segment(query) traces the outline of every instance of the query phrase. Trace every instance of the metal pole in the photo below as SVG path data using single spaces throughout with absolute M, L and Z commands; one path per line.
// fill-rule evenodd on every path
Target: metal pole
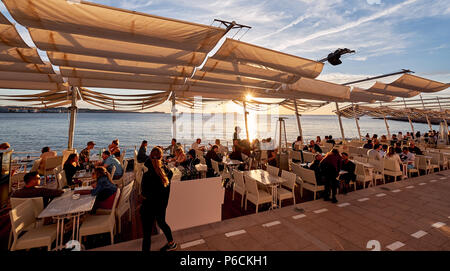
M 68 146 L 68 150 L 72 150 L 73 148 L 74 132 L 76 119 L 77 107 L 76 105 L 77 101 L 77 91 L 75 87 L 69 87 L 71 88 L 72 100 L 71 107 L 69 107 L 70 113 L 69 133 Z
M 409 114 L 407 114 L 408 118 L 412 131 L 413 135 L 415 134 L 414 127 L 411 119 Z M 405 109 L 407 108 L 406 103 L 404 97 L 403 99 L 405 107 Z
M 297 102 L 296 104 L 296 99 L 294 99 L 294 103 L 296 116 L 298 128 L 300 136 L 302 140 L 302 145 L 304 141 L 303 136 L 301 124 L 300 119 L 300 114 L 298 113 Z
M 364 79 L 350 82 L 342 84 L 343 85 L 348 85 L 363 82 L 372 80 L 382 78 L 391 76 L 400 74 L 409 73 L 413 73 L 412 71 L 403 69 L 402 71 L 388 74 L 372 77 L 371 77 Z
M 388 136 L 388 139 L 391 139 L 391 136 L 388 123 L 386 117 L 386 116 L 384 113 L 383 116 L 387 132 Z M 381 100 L 380 102 L 380 106 L 382 106 Z
M 360 140 L 361 141 L 362 141 L 362 137 L 361 135 L 360 128 L 358 120 L 356 113 L 354 104 L 352 103 L 353 110 L 354 116 L 354 117 L 356 124 Z
M 336 110 L 338 117 L 341 133 L 343 143 L 344 141 L 345 143 L 345 138 L 344 131 L 343 127 L 340 113 L 339 108 L 339 106 L 337 102 L 335 102 L 336 108 Z
M 443 118 L 444 124 L 445 122 L 446 132 L 446 144 L 449 144 L 448 139 L 448 132 L 449 134 L 447 119 L 445 118 Z M 441 112 L 443 111 L 439 100 L 439 97 L 437 97 L 438 104 Z
M 431 132 L 433 130 L 432 127 L 430 120 L 427 114 L 425 115 L 426 117 L 426 119 L 429 126 Z M 423 101 L 422 95 L 420 95 L 420 96 L 422 103 L 424 111 L 426 109 Z
M 172 94 L 172 134 L 173 138 L 176 138 L 176 96 L 174 91 Z
M 245 122 L 246 136 L 247 140 L 250 141 L 249 136 L 248 126 L 248 122 L 247 115 L 248 113 L 246 109 L 246 103 L 247 102 L 243 101 L 244 117 Z

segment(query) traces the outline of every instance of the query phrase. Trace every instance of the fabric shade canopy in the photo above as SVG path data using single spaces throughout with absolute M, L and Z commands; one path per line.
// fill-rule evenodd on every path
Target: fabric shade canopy
M 2 80 L 0 80 L 0 88 L 11 89 L 22 89 L 39 90 L 60 89 L 64 88 L 61 84 L 46 82 L 25 81 Z
M 46 51 L 54 51 L 110 58 L 115 58 L 127 60 L 152 62 L 177 65 L 190 65 L 195 66 L 200 64 L 206 55 L 205 53 L 188 51 L 158 46 L 120 41 L 82 35 L 44 30 L 33 28 L 29 28 L 30 34 L 34 42 L 39 49 Z
M 296 82 L 292 84 L 286 86 L 287 93 L 296 94 L 300 96 L 300 98 L 319 100 L 330 101 L 339 101 L 346 100 L 350 99 L 350 87 L 313 79 L 303 77 Z
M 14 25 L 12 25 L 0 12 L 0 45 L 7 45 L 13 47 L 17 47 L 28 48 L 28 46 L 22 39 L 16 29 Z
M 48 74 L 54 72 L 52 66 L 49 64 L 36 64 L 26 63 L 10 62 L 0 61 L 0 71 L 24 72 L 37 73 L 44 73 Z
M 101 57 L 57 52 L 48 52 L 48 56 L 50 60 L 54 65 L 78 68 L 97 70 L 111 71 L 131 73 L 156 75 L 179 76 L 191 75 L 194 68 L 191 66 L 180 66 L 158 63 L 154 63 L 138 61 L 134 61 L 119 59 Z
M 13 18 L 21 24 L 28 27 L 64 32 L 113 40 L 119 40 L 134 43 L 144 44 L 189 51 L 209 52 L 225 33 L 225 29 L 166 18 L 101 5 L 82 1 L 48 0 L 44 1 L 38 0 L 3 0 Z
M 251 77 L 243 76 L 232 74 L 225 74 L 210 72 L 201 71 L 197 71 L 193 79 L 201 81 L 206 81 L 220 83 L 229 84 L 233 84 L 245 86 L 262 88 L 275 89 L 280 87 L 281 83 L 276 82 L 267 80 L 263 80 Z
M 366 90 L 366 91 L 375 93 L 388 95 L 405 98 L 410 98 L 416 96 L 420 94 L 420 93 L 421 92 L 408 89 L 396 87 L 391 85 L 378 82 L 376 82 L 372 87 Z
M 408 89 L 427 93 L 431 93 L 441 91 L 449 87 L 450 87 L 450 84 L 446 83 L 448 84 L 438 82 L 409 74 L 404 74 L 399 78 L 388 85 L 396 87 Z
M 361 102 L 374 103 L 378 101 L 386 102 L 390 102 L 397 98 L 393 96 L 374 93 L 372 93 L 360 88 L 354 87 L 351 92 L 349 102 Z
M 43 64 L 43 63 L 36 49 L 32 48 L 21 48 L 6 46 L 2 46 L 0 42 L 0 61 L 13 62 L 26 63 L 30 63 Z
M 290 73 L 301 77 L 316 78 L 321 72 L 324 64 L 323 63 L 295 56 L 272 50 L 254 45 L 231 39 L 227 39 L 218 51 L 214 54 L 213 59 L 221 60 L 236 63 L 246 63 L 263 66 L 263 67 L 272 69 L 287 73 Z
M 32 73 L 10 72 L 3 71 L 1 72 L 0 73 L 0 80 L 7 80 L 20 82 L 23 81 L 43 82 L 56 83 L 63 83 L 61 76 L 54 74 Z

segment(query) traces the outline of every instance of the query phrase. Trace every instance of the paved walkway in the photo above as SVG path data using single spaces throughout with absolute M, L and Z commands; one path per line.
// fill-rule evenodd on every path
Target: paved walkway
M 252 251 L 275 250 L 323 251 L 344 250 L 370 250 L 374 249 L 387 250 L 450 250 L 450 171 L 442 171 L 437 173 L 360 190 L 344 195 L 338 195 L 338 204 L 317 200 L 284 207 L 280 209 L 243 216 L 215 223 L 173 232 L 175 240 L 179 243 L 179 250 L 198 250 L 228 251 L 237 250 Z M 93 249 L 99 251 L 135 251 L 140 250 L 142 238 L 110 246 Z M 152 238 L 152 250 L 157 250 L 166 243 L 163 235 L 157 235 Z

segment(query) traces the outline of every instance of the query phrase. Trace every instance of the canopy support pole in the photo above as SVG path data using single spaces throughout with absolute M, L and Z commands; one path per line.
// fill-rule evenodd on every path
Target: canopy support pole
M 68 150 L 73 150 L 73 146 L 74 134 L 76 120 L 77 108 L 77 92 L 76 88 L 71 86 L 70 88 L 71 90 L 72 97 L 71 103 L 71 107 L 69 107 L 70 113 L 69 134 L 68 143 Z
M 247 115 L 248 113 L 246 109 L 246 101 L 244 100 L 243 102 L 244 116 L 245 123 L 246 135 L 247 140 L 250 142 L 249 135 L 248 126 L 248 122 Z
M 301 116 L 298 111 L 296 100 L 297 99 L 294 99 L 294 103 L 296 116 L 297 123 L 300 137 L 301 137 L 302 143 L 302 145 L 304 141 L 303 136 L 301 124 L 300 120 L 300 116 Z
M 383 116 L 387 132 L 388 138 L 389 139 L 391 139 L 391 135 L 388 123 L 386 117 L 386 116 L 384 113 Z M 380 100 L 380 106 L 382 106 L 382 102 Z
M 355 105 L 352 103 L 353 110 L 355 122 L 356 122 L 356 126 L 358 131 L 360 141 L 362 141 L 362 138 L 359 124 L 355 109 Z
M 172 94 L 172 127 L 172 134 L 173 138 L 176 138 L 176 96 L 174 91 Z
M 428 114 L 425 114 L 428 125 L 430 129 L 430 131 L 434 130 L 432 129 L 432 125 L 428 116 Z M 426 109 L 423 101 L 422 95 L 420 95 L 421 100 L 423 107 L 424 111 Z
M 344 141 L 345 143 L 345 138 L 344 131 L 342 123 L 341 114 L 339 110 L 339 106 L 337 102 L 335 102 L 336 108 L 336 110 L 338 117 L 341 133 L 343 143 Z
M 444 118 L 443 119 L 446 129 L 446 144 L 449 144 L 448 139 L 448 135 L 449 133 L 447 120 L 448 119 Z M 436 97 L 438 102 L 439 107 L 441 112 L 443 111 L 439 100 L 439 97 Z
M 407 114 L 408 119 L 412 130 L 413 136 L 415 133 L 415 132 L 413 124 L 411 118 L 409 114 Z M 407 106 L 404 97 L 403 99 L 405 107 L 406 110 L 407 108 Z

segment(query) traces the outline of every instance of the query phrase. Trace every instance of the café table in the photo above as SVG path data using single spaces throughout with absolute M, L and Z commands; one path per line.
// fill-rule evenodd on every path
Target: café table
M 78 170 L 73 177 L 73 179 L 77 179 L 78 180 L 82 183 L 86 185 L 90 185 L 90 183 L 93 179 L 92 176 L 92 172 L 91 172 L 84 170 Z
M 87 195 L 79 195 L 79 198 L 74 198 L 74 192 L 82 188 L 74 190 L 66 190 L 63 195 L 51 201 L 47 207 L 39 214 L 38 218 L 42 219 L 43 218 L 51 217 L 57 220 L 57 228 L 56 245 L 55 250 L 60 250 L 64 248 L 64 219 L 73 219 L 72 240 L 76 240 L 80 241 L 79 238 L 80 217 L 93 209 L 96 197 L 89 194 Z M 81 187 L 84 189 L 92 189 L 92 187 Z
M 263 185 L 271 188 L 272 192 L 273 201 L 270 209 L 273 210 L 273 209 L 278 207 L 277 189 L 280 185 L 286 181 L 286 180 L 278 176 L 274 176 L 269 174 L 267 171 L 260 169 L 255 169 L 257 170 L 244 171 L 244 174 L 254 179 L 259 183 Z

